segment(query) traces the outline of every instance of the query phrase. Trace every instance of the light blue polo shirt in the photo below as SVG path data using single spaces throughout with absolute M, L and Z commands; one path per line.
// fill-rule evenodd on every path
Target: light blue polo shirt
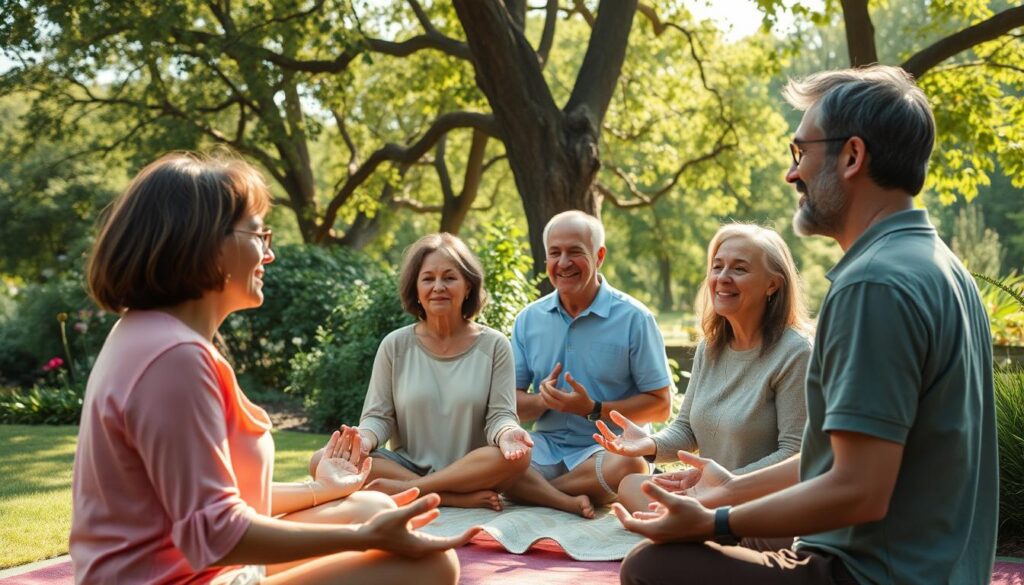
M 605 402 L 618 400 L 670 386 L 671 380 L 663 339 L 652 314 L 642 303 L 611 286 L 601 276 L 601 286 L 592 304 L 574 319 L 562 307 L 556 291 L 527 306 L 516 318 L 512 336 L 517 388 L 537 392 L 542 381 L 549 376 L 556 363 L 564 365 L 557 387 L 567 390 L 564 375 L 568 372 L 585 387 L 591 398 Z M 532 451 L 532 462 L 539 465 L 550 465 L 562 462 L 571 470 L 602 448 L 593 441 L 596 425 L 582 416 L 548 410 L 536 422 L 532 435 L 535 445 Z M 610 429 L 618 433 L 622 430 L 607 420 Z

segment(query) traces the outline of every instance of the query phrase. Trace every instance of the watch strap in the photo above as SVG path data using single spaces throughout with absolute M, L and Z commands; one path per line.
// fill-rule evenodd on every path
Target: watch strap
M 586 418 L 591 421 L 595 421 L 600 420 L 603 405 L 602 401 L 594 400 L 594 406 L 590 413 L 588 414 Z
M 732 531 L 729 524 L 729 518 L 730 506 L 723 506 L 716 509 L 714 515 L 714 541 L 720 544 L 727 545 L 734 545 L 739 543 L 740 539 Z

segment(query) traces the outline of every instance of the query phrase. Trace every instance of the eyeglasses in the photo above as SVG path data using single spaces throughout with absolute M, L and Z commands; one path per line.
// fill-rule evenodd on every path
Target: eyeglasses
M 827 138 L 810 140 L 800 140 L 794 139 L 789 145 L 794 165 L 799 167 L 799 165 L 804 153 L 800 146 L 800 145 L 806 144 L 836 142 L 844 142 L 850 139 L 851 135 L 846 137 Z
M 263 231 L 255 231 L 249 230 L 233 229 L 232 232 L 245 233 L 259 236 L 261 239 L 264 253 L 271 248 L 272 236 L 273 232 L 269 227 L 265 227 Z

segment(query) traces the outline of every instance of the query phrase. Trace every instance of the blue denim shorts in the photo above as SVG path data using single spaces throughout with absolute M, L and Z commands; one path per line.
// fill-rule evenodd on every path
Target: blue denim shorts
M 420 467 L 400 454 L 383 447 L 379 447 L 371 453 L 371 457 L 377 457 L 387 459 L 400 465 L 404 468 L 422 477 L 430 473 L 431 469 L 424 467 Z

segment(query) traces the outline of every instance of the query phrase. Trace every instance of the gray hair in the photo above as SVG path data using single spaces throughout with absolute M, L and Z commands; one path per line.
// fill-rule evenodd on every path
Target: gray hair
M 582 211 L 576 210 L 570 210 L 557 214 L 551 218 L 544 228 L 543 235 L 543 241 L 545 249 L 547 248 L 548 236 L 551 229 L 556 224 L 569 221 L 582 223 L 588 233 L 592 247 L 592 252 L 596 255 L 599 249 L 605 245 L 605 233 L 603 225 L 599 219 Z
M 868 170 L 870 178 L 881 187 L 901 189 L 912 195 L 918 194 L 923 187 L 936 132 L 934 118 L 926 96 L 908 73 L 899 67 L 873 65 L 868 67 L 820 72 L 798 80 L 791 79 L 783 90 L 783 96 L 794 108 L 805 111 L 815 105 L 819 106 L 818 126 L 828 138 L 859 136 L 872 156 Z M 842 143 L 831 143 L 827 155 L 835 157 L 842 148 Z

